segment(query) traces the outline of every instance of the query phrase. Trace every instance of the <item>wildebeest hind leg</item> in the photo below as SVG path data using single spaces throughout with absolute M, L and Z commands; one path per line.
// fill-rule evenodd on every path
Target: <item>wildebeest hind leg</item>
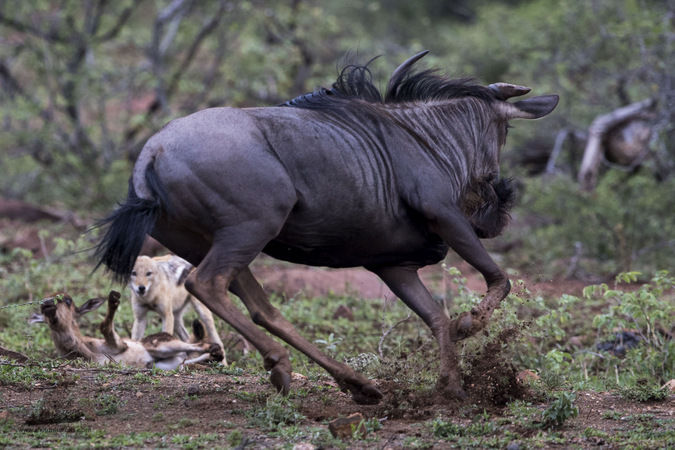
M 185 284 L 186 289 L 211 311 L 230 325 L 256 348 L 262 355 L 265 369 L 271 371 L 270 380 L 277 390 L 285 394 L 290 390 L 291 366 L 287 350 L 281 345 L 273 340 L 260 329 L 234 305 L 228 294 L 230 284 L 242 268 L 246 266 L 250 261 L 236 263 L 232 261 L 232 257 L 227 255 L 236 254 L 241 260 L 243 253 L 248 253 L 251 261 L 259 253 L 251 250 L 239 252 L 233 248 L 236 241 L 230 241 L 230 245 L 223 241 L 216 240 L 206 255 L 196 268 L 188 277 Z
M 458 357 L 455 345 L 451 338 L 452 323 L 438 302 L 433 299 L 419 277 L 416 269 L 405 267 L 382 267 L 380 268 L 368 268 L 380 277 L 395 294 L 426 323 L 432 331 L 439 345 L 440 357 L 440 372 L 437 384 L 437 388 L 441 391 L 458 398 L 467 397 L 462 387 L 458 363 Z
M 190 275 L 186 282 L 187 289 L 216 315 L 228 323 L 257 349 L 262 356 L 265 369 L 271 371 L 270 380 L 279 392 L 287 394 L 290 388 L 291 372 L 291 366 L 287 350 L 281 345 L 271 339 L 261 330 L 233 304 L 227 292 L 233 273 L 219 274 L 209 279 L 199 278 L 199 269 Z
M 254 323 L 258 324 L 305 354 L 330 373 L 343 391 L 349 391 L 352 395 L 355 402 L 361 404 L 373 404 L 378 403 L 382 395 L 372 382 L 348 366 L 333 359 L 324 354 L 317 348 L 303 337 L 296 330 L 269 301 L 261 286 L 253 276 L 249 269 L 245 268 L 239 274 L 229 287 L 233 293 L 242 299 L 249 311 Z

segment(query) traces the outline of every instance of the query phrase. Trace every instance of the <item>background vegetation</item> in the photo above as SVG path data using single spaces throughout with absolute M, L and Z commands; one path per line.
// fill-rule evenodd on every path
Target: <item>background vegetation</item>
M 146 140 L 169 120 L 207 107 L 274 105 L 321 86 L 330 86 L 345 59 L 364 61 L 382 55 L 371 67 L 383 87 L 393 67 L 421 49 L 432 50 L 423 63 L 445 69 L 450 75 L 475 77 L 486 83 L 502 81 L 531 86 L 534 94 L 559 93 L 562 102 L 551 116 L 534 123 L 517 122 L 503 153 L 503 172 L 520 180 L 520 197 L 509 232 L 487 246 L 514 275 L 531 279 L 572 278 L 600 284 L 578 296 L 538 296 L 520 287 L 495 316 L 489 335 L 529 320 L 532 324 L 509 350 L 517 367 L 538 371 L 550 408 L 528 435 L 543 423 L 555 428 L 575 415 L 573 390 L 619 391 L 631 399 L 656 400 L 662 383 L 674 377 L 675 351 L 673 344 L 673 278 L 668 272 L 675 262 L 675 2 L 671 0 L 416 0 L 332 1 L 200 0 L 0 0 L 0 197 L 71 210 L 89 224 L 125 196 L 132 163 Z M 343 298 L 276 299 L 282 311 L 325 351 L 381 379 L 400 379 L 418 386 L 432 386 L 436 367 L 408 356 L 431 341 L 426 329 L 403 305 L 362 308 L 354 295 Z M 39 238 L 56 242 L 43 259 L 21 249 L 0 251 L 0 344 L 39 360 L 56 356 L 45 326 L 25 327 L 26 308 L 16 306 L 65 289 L 78 301 L 104 294 L 112 285 L 102 273 L 89 276 L 93 265 L 86 251 L 96 241 L 96 234 L 80 236 L 65 224 L 46 226 Z M 650 97 L 658 103 L 648 122 L 653 131 L 647 155 L 638 166 L 629 170 L 604 163 L 595 190 L 583 191 L 576 181 L 589 125 L 597 116 Z M 447 308 L 451 314 L 470 308 L 479 298 L 465 288 L 461 274 L 451 269 L 444 275 L 452 280 Z M 597 350 L 597 344 L 615 340 L 617 330 L 631 329 L 643 344 L 622 355 Z M 459 441 L 469 432 L 439 419 L 428 426 L 437 438 Z M 332 319 L 327 311 L 339 301 L 357 311 L 356 323 Z M 0 383 L 30 383 L 38 375 L 28 372 L 25 382 L 15 378 L 23 374 L 0 365 Z M 532 405 L 514 403 L 510 408 L 515 421 L 532 420 Z M 326 376 L 295 352 L 292 363 L 313 377 Z M 467 341 L 463 359 L 488 342 L 487 336 Z M 123 307 L 118 316 L 118 329 L 131 329 L 131 312 Z M 260 370 L 259 355 L 235 362 L 235 366 Z M 92 335 L 101 316 L 85 317 L 81 328 Z M 636 445 L 665 438 L 635 434 Z M 580 347 L 569 343 L 576 336 L 586 336 Z M 564 136 L 559 155 L 552 151 Z M 383 340 L 385 329 L 396 328 Z
M 674 246 L 672 204 L 675 130 L 673 1 L 650 0 L 596 0 L 589 2 L 540 0 L 482 1 L 421 1 L 412 3 L 401 0 L 322 2 L 314 0 L 257 1 L 62 1 L 34 0 L 27 2 L 0 1 L 0 111 L 3 133 L 0 151 L 0 195 L 46 205 L 58 205 L 84 213 L 107 211 L 125 194 L 129 169 L 146 139 L 170 119 L 207 107 L 273 105 L 331 82 L 347 56 L 363 61 L 382 54 L 372 67 L 383 85 L 394 66 L 422 48 L 432 50 L 424 62 L 458 76 L 473 76 L 485 82 L 506 81 L 533 86 L 534 93 L 559 93 L 562 101 L 554 114 L 538 123 L 519 123 L 504 152 L 504 172 L 521 178 L 523 196 L 515 215 L 516 225 L 505 239 L 526 249 L 506 256 L 510 264 L 527 268 L 555 260 L 549 271 L 574 276 L 612 275 L 627 270 L 653 271 L 671 264 Z M 658 100 L 657 112 L 649 119 L 653 132 L 648 155 L 639 167 L 628 172 L 605 168 L 597 192 L 583 194 L 574 182 L 583 150 L 584 135 L 594 117 L 648 97 Z M 570 136 L 559 155 L 550 155 L 556 137 Z

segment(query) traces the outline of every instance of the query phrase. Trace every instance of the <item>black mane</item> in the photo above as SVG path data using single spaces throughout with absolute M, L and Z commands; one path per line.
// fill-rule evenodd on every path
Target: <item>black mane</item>
M 344 67 L 330 89 L 321 87 L 317 88 L 314 92 L 297 97 L 280 105 L 308 109 L 315 109 L 324 110 L 333 108 L 346 101 L 359 100 L 374 104 L 395 104 L 474 97 L 487 102 L 494 101 L 496 97 L 492 89 L 478 84 L 474 78 L 452 79 L 439 75 L 439 69 L 429 69 L 421 71 L 417 71 L 411 66 L 399 72 L 389 81 L 387 90 L 384 97 L 372 81 L 372 73 L 368 67 L 374 59 L 364 65 L 352 64 Z

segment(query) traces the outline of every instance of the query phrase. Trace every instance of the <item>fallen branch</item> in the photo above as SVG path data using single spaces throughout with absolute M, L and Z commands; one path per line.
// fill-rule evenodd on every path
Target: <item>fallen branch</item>
M 656 104 L 655 100 L 650 98 L 618 109 L 608 114 L 598 116 L 591 124 L 589 128 L 588 139 L 580 169 L 578 175 L 578 181 L 584 190 L 593 190 L 597 182 L 597 173 L 602 159 L 603 141 L 606 135 L 615 127 L 623 122 L 640 116 L 647 110 L 651 108 Z

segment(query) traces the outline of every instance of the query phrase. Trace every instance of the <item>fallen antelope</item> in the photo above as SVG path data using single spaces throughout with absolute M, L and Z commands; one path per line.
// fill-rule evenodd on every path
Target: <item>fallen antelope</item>
M 271 303 L 248 266 L 262 252 L 282 260 L 309 265 L 338 268 L 362 266 L 379 276 L 389 288 L 429 326 L 439 345 L 440 369 L 437 387 L 445 395 L 464 398 L 456 342 L 476 334 L 486 326 L 492 314 L 511 289 L 507 274 L 493 260 L 479 240 L 498 236 L 507 226 L 514 193 L 509 181 L 500 178 L 500 155 L 511 119 L 538 119 L 551 113 L 559 101 L 558 95 L 538 96 L 511 103 L 509 99 L 527 94 L 531 89 L 502 82 L 483 87 L 470 80 L 451 80 L 432 70 L 416 71 L 414 65 L 428 52 L 420 52 L 393 72 L 383 96 L 374 84 L 367 65 L 347 66 L 330 89 L 319 89 L 274 108 L 210 108 L 170 122 L 146 142 L 133 169 L 127 200 L 99 224 L 108 228 L 98 246 L 99 265 L 105 264 L 120 282 L 126 283 L 147 234 L 196 267 L 185 282 L 187 290 L 258 348 L 275 388 L 285 393 L 290 389 L 291 367 L 287 350 L 254 325 L 259 325 L 307 355 L 331 374 L 342 390 L 350 392 L 357 403 L 377 403 L 382 396 L 374 383 L 348 366 L 324 354 L 296 330 Z M 481 303 L 452 321 L 420 281 L 418 269 L 442 261 L 450 248 L 484 275 L 488 291 Z M 248 309 L 250 320 L 233 303 L 227 291 L 234 293 Z
M 107 298 L 94 298 L 77 307 L 70 296 L 64 293 L 53 295 L 42 300 L 41 314 L 35 314 L 29 319 L 30 323 L 44 322 L 49 326 L 53 341 L 60 355 L 70 359 L 80 358 L 100 364 L 115 362 L 141 368 L 157 368 L 167 370 L 173 370 L 183 365 L 213 360 L 220 361 L 224 358 L 222 346 L 205 341 L 204 328 L 197 319 L 193 325 L 196 342 L 190 343 L 182 341 L 165 332 L 150 335 L 140 341 L 121 337 L 115 332 L 113 319 L 120 302 L 120 293 L 112 290 L 108 297 L 108 309 L 105 317 L 99 328 L 104 338 L 94 338 L 82 335 L 76 319 L 85 313 L 96 310 Z

